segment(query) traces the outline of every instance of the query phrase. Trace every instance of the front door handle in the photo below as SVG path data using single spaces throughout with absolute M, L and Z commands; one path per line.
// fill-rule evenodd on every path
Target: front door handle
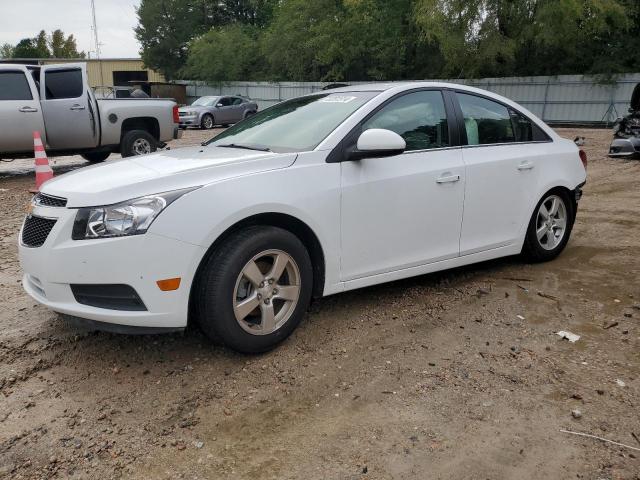
M 436 181 L 438 184 L 458 182 L 460 179 L 460 175 L 446 175 L 439 177 Z
M 20 112 L 27 113 L 34 113 L 39 111 L 37 110 L 39 109 L 27 106 L 26 106 L 23 107 L 18 109 Z
M 519 164 L 518 169 L 519 170 L 521 171 L 526 170 L 530 170 L 534 168 L 534 163 L 532 162 L 523 162 Z
M 79 104 L 75 104 L 70 107 L 70 110 L 85 110 L 86 107 Z

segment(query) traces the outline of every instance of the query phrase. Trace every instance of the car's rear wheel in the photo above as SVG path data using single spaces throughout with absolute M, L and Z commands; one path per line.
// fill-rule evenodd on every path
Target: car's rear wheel
M 144 130 L 133 130 L 126 133 L 123 137 L 121 144 L 121 153 L 122 157 L 128 157 L 147 154 L 157 151 L 157 141 L 150 133 Z
M 110 156 L 111 152 L 107 151 L 102 151 L 104 152 L 91 152 L 85 153 L 81 155 L 84 159 L 92 163 L 97 163 L 102 162 L 108 158 Z
M 201 128 L 206 130 L 213 129 L 214 127 L 214 120 L 213 116 L 209 114 L 204 114 L 201 120 Z
M 198 323 L 210 338 L 219 340 L 232 349 L 246 353 L 259 353 L 273 348 L 290 335 L 302 319 L 310 302 L 313 278 L 311 261 L 308 252 L 300 240 L 290 232 L 276 227 L 258 226 L 248 228 L 231 236 L 209 258 L 203 268 L 194 290 L 194 303 Z
M 575 216 L 574 207 L 567 193 L 556 189 L 546 194 L 537 205 L 528 226 L 523 252 L 528 259 L 539 262 L 551 260 L 559 255 L 565 248 L 571 233 Z

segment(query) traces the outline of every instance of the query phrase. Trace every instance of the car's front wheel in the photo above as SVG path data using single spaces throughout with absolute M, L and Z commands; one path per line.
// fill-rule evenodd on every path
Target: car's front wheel
M 529 223 L 523 248 L 523 252 L 528 259 L 538 262 L 548 261 L 558 256 L 565 248 L 570 236 L 575 218 L 574 206 L 566 192 L 555 190 L 548 193 L 540 200 L 535 209 Z
M 198 323 L 210 338 L 219 340 L 232 349 L 246 353 L 259 353 L 273 348 L 290 335 L 303 318 L 311 298 L 313 277 L 311 260 L 305 247 L 295 235 L 281 228 L 266 226 L 250 227 L 231 236 L 209 257 L 202 269 L 194 291 L 194 303 Z
M 206 114 L 202 117 L 201 122 L 201 129 L 207 129 L 205 130 L 213 129 L 214 125 L 214 120 L 213 116 L 209 114 Z

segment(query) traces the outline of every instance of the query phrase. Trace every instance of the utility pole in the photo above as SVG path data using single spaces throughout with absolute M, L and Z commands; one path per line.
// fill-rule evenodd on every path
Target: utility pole
M 98 64 L 100 72 L 100 81 L 101 85 L 104 85 L 104 79 L 103 72 L 102 63 L 100 59 L 100 43 L 99 43 L 97 26 L 95 6 L 95 0 L 91 0 L 92 20 L 92 27 L 94 39 L 95 47 L 95 54 Z

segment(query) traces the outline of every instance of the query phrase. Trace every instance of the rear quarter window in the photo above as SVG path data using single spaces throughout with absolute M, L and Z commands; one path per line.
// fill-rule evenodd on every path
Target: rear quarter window
M 27 79 L 24 73 L 19 71 L 10 71 L 6 72 L 0 72 L 0 100 L 32 100 L 33 98 Z

